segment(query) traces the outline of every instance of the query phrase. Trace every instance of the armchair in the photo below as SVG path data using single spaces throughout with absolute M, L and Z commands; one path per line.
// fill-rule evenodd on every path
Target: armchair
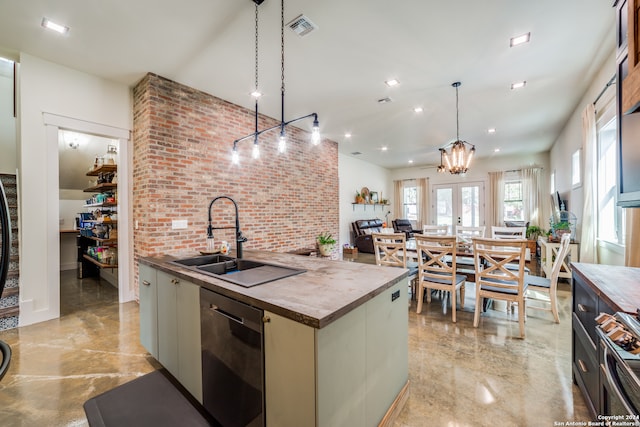
M 383 221 L 380 219 L 371 219 L 367 220 L 358 220 L 352 223 L 352 229 L 354 236 L 354 244 L 360 252 L 367 253 L 374 253 L 374 246 L 371 234 L 374 233 L 378 233 L 382 231 Z
M 397 233 L 401 232 L 405 233 L 407 239 L 412 238 L 415 233 L 422 233 L 422 230 L 413 229 L 411 222 L 407 219 L 397 219 L 392 221 L 394 232 Z

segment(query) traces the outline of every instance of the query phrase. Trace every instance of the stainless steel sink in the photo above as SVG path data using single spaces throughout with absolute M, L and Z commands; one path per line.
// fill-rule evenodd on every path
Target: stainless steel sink
M 307 270 L 265 263 L 259 261 L 240 259 L 219 255 L 208 255 L 172 261 L 171 262 L 178 265 L 245 287 L 250 287 L 277 280 L 299 274 L 303 273 Z
M 203 255 L 205 256 L 200 256 L 172 261 L 171 262 L 179 265 L 188 267 L 205 265 L 223 262 L 231 261 L 235 261 L 235 258 L 222 255 Z

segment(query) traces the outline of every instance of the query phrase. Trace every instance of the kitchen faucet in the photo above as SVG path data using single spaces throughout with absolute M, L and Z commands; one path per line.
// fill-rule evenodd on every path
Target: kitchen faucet
M 247 241 L 247 238 L 243 236 L 240 230 L 239 221 L 238 207 L 236 202 L 230 197 L 226 196 L 218 196 L 213 199 L 209 204 L 208 211 L 208 217 L 207 238 L 213 238 L 213 229 L 230 229 L 235 228 L 233 227 L 212 227 L 211 207 L 217 200 L 222 199 L 227 199 L 232 202 L 235 208 L 235 226 L 236 249 L 236 257 L 240 260 L 243 256 L 242 243 Z

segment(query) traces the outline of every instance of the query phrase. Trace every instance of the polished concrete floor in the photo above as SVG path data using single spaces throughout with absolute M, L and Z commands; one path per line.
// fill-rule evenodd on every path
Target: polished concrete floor
M 468 285 L 464 310 L 458 312 L 458 322 L 452 324 L 450 310 L 444 315 L 438 298 L 425 306 L 421 314 L 415 314 L 415 301 L 409 306 L 409 361 L 410 397 L 395 426 L 553 426 L 554 422 L 585 421 L 589 419 L 585 404 L 571 378 L 570 286 L 565 282 L 560 289 L 560 324 L 553 323 L 550 313 L 531 310 L 526 326 L 526 339 L 519 340 L 517 319 L 503 311 L 490 310 L 482 316 L 479 328 L 473 328 L 473 284 Z M 0 383 L 0 426 L 87 426 L 82 405 L 89 398 L 158 368 L 157 364 L 139 344 L 138 306 L 135 302 L 117 304 L 117 290 L 107 283 L 90 279 L 76 280 L 74 272 L 64 272 L 61 282 L 62 315 L 59 319 L 1 332 L 0 338 L 12 346 L 14 354 L 9 372 Z M 358 262 L 369 262 L 366 256 L 360 255 Z

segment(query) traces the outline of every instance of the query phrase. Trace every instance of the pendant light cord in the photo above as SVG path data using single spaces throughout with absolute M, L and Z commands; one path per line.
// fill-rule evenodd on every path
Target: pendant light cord
M 284 68 L 284 63 L 285 59 L 284 54 L 284 0 L 281 0 L 281 117 L 282 131 L 284 131 L 284 103 L 285 91 Z
M 460 84 L 458 83 L 456 86 L 456 127 L 457 131 L 456 136 L 456 141 L 458 141 L 460 140 L 459 135 L 459 109 L 458 104 L 459 106 L 458 95 L 458 88 Z
M 256 95 L 259 91 L 259 81 L 258 77 L 259 63 L 259 37 L 258 14 L 259 16 L 258 7 L 258 3 L 255 3 L 255 90 Z M 255 128 L 256 134 L 258 131 L 258 96 L 255 97 Z M 255 140 L 257 143 L 257 134 Z

